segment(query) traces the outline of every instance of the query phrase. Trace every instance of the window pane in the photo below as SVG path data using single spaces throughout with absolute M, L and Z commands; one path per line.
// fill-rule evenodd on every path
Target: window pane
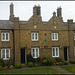
M 32 38 L 34 41 L 34 33 L 32 33 Z
M 37 41 L 37 33 L 35 33 L 35 38 Z
M 5 58 L 5 50 L 2 50 L 2 58 Z
M 57 39 L 57 33 L 55 33 L 55 39 Z
M 58 48 L 56 48 L 56 56 L 58 56 Z
M 52 35 L 52 39 L 54 39 L 54 32 Z
M 6 58 L 9 58 L 9 50 L 6 50 Z
M 38 48 L 36 48 L 36 57 L 40 57 L 38 55 Z
M 55 49 L 53 47 L 53 56 L 55 56 Z
M 5 40 L 5 34 L 3 32 L 2 37 L 2 39 Z
M 9 36 L 8 38 L 8 33 L 6 33 L 6 40 L 8 40 Z
M 32 50 L 33 54 L 32 52 L 33 55 L 31 56 L 35 57 L 35 49 Z

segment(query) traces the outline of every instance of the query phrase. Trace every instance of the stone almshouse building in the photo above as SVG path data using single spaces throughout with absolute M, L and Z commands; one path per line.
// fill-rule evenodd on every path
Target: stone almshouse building
M 3 60 L 8 60 L 12 59 L 15 63 L 26 63 L 27 61 L 27 54 L 31 54 L 33 58 L 37 58 L 39 57 L 43 58 L 44 56 L 48 56 L 52 58 L 52 59 L 58 57 L 62 58 L 63 60 L 67 60 L 67 61 L 75 59 L 75 32 L 74 34 L 75 30 L 75 24 L 72 19 L 68 20 L 66 21 L 68 22 L 64 22 L 63 19 L 62 15 L 62 11 L 61 7 L 57 8 L 57 16 L 55 11 L 54 13 L 53 11 L 53 14 L 49 21 L 47 22 L 42 21 L 41 14 L 41 10 L 40 6 L 34 6 L 33 9 L 33 14 L 28 21 L 20 21 L 18 17 L 14 17 L 13 4 L 12 2 L 10 5 L 10 16 L 9 20 L 0 20 L 0 58 L 3 58 Z

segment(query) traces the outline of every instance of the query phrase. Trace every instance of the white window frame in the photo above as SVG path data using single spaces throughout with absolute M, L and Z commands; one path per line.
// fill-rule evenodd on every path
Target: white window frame
M 5 60 L 9 60 L 10 58 L 10 49 L 8 48 L 2 48 L 1 51 L 1 59 L 3 54 L 2 53 L 3 50 L 5 50 L 5 58 L 2 59 Z M 9 50 L 9 58 L 6 57 L 6 50 Z
M 10 39 L 9 40 L 10 37 L 9 32 L 2 32 L 1 35 L 1 40 L 4 41 L 9 41 Z M 8 34 L 8 39 L 6 39 L 6 34 Z M 3 38 L 3 33 L 5 38 L 4 40 Z
M 74 47 L 74 57 L 75 55 L 75 45 Z
M 74 33 L 74 41 L 75 39 L 75 31 Z
M 38 32 L 32 32 L 31 35 L 31 40 L 34 41 L 38 41 Z M 36 38 L 35 34 L 36 35 L 37 33 L 37 40 Z M 34 39 L 32 38 L 34 37 Z M 34 33 L 34 36 L 33 35 Z
M 59 47 L 53 47 L 52 48 L 52 57 L 59 57 Z M 55 54 L 55 56 L 53 56 L 53 48 L 54 48 Z M 58 55 L 56 55 L 56 48 L 58 49 Z
M 52 41 L 58 41 L 58 37 L 58 33 L 51 33 L 52 35 L 51 34 L 52 38 Z M 54 34 L 54 39 L 53 37 Z M 56 34 L 57 36 L 55 36 Z M 57 39 L 55 38 L 57 37 Z
M 36 58 L 40 57 L 39 56 L 39 48 L 32 48 L 31 49 L 31 54 L 33 58 Z M 37 54 L 36 53 L 36 49 L 38 50 L 38 57 L 36 56 Z M 35 55 L 34 57 L 33 56 L 33 49 L 34 49 Z

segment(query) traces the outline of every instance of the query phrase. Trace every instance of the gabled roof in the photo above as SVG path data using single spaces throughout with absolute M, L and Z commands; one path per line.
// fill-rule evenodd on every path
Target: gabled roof
M 8 20 L 0 20 L 0 29 L 14 29 L 13 23 Z

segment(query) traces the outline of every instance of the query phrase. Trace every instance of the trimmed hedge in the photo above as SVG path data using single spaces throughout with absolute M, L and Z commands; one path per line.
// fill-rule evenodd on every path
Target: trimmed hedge
M 22 64 L 20 63 L 16 63 L 15 66 L 16 70 L 17 69 L 22 67 Z
M 35 66 L 34 65 L 33 62 L 28 62 L 28 66 L 31 67 Z
M 71 64 L 75 64 L 75 60 L 71 60 L 70 62 Z
M 3 69 L 1 65 L 0 66 L 0 71 Z
M 68 65 L 68 61 L 63 61 L 64 66 L 65 65 Z

